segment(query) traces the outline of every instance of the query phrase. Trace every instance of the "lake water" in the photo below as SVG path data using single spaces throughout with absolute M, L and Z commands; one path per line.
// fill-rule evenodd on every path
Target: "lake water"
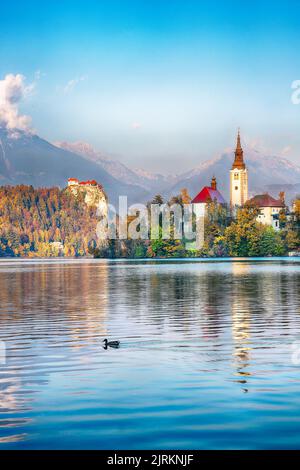
M 199 261 L 194 260 L 153 262 L 89 260 L 0 260 L 0 430 L 0 449 L 94 448 L 99 449 L 182 448 L 199 449 L 300 448 L 300 259 Z M 122 341 L 119 349 L 103 349 L 102 341 L 105 337 Z

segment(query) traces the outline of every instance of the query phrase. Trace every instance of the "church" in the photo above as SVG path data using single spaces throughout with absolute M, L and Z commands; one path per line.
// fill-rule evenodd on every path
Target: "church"
M 243 150 L 241 146 L 240 132 L 238 131 L 234 162 L 230 171 L 230 206 L 232 210 L 236 207 L 240 207 L 244 205 L 248 199 L 248 172 L 243 157 Z M 203 204 L 205 209 L 207 202 L 214 201 L 222 205 L 226 205 L 226 202 L 224 198 L 217 188 L 217 182 L 214 176 L 211 181 L 211 186 L 205 186 L 194 198 L 191 202 L 194 204 Z
M 249 200 L 248 189 L 248 170 L 245 163 L 243 150 L 241 143 L 240 131 L 238 129 L 236 148 L 234 155 L 234 160 L 230 172 L 230 209 L 233 214 L 237 208 L 245 206 L 255 206 L 259 208 L 260 212 L 257 218 L 257 222 L 272 226 L 275 230 L 279 230 L 279 215 L 280 211 L 285 210 L 285 205 L 283 200 L 277 200 L 267 194 L 258 195 Z M 226 202 L 217 188 L 217 182 L 215 177 L 212 177 L 211 186 L 205 186 L 194 198 L 191 202 L 194 204 L 202 204 L 205 211 L 207 203 L 214 201 L 222 205 L 226 205 Z

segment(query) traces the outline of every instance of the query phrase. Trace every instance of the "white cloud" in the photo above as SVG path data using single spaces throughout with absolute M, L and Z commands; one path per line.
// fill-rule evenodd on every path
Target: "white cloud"
M 65 94 L 67 94 L 73 90 L 77 84 L 81 82 L 86 80 L 88 76 L 84 75 L 70 80 L 69 80 L 63 90 Z
M 9 129 L 19 129 L 29 131 L 31 124 L 31 120 L 30 116 L 19 114 L 19 104 L 32 93 L 36 83 L 32 83 L 28 85 L 25 84 L 25 77 L 21 74 L 7 74 L 3 80 L 0 80 L 0 126 L 3 126 Z

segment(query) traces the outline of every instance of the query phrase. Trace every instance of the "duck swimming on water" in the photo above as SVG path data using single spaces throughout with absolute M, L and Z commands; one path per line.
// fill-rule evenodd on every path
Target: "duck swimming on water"
M 115 348 L 119 348 L 120 342 L 118 341 L 109 341 L 106 339 L 103 340 L 104 344 L 104 349 L 107 349 L 109 347 Z

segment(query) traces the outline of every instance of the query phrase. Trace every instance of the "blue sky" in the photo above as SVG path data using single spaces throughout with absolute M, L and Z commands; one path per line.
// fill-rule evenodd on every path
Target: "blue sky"
M 300 107 L 291 103 L 291 83 L 300 78 L 300 35 L 299 24 L 300 4 L 296 1 L 215 1 L 205 2 L 190 0 L 115 0 L 46 2 L 28 1 L 2 4 L 0 22 L 0 80 L 8 74 L 24 74 L 28 85 L 35 81 L 35 88 L 20 105 L 20 112 L 31 116 L 33 126 L 39 135 L 50 140 L 87 141 L 106 154 L 116 158 L 129 165 L 167 173 L 187 170 L 233 145 L 237 127 L 241 126 L 243 140 L 267 152 L 286 156 L 295 162 L 300 161 Z

